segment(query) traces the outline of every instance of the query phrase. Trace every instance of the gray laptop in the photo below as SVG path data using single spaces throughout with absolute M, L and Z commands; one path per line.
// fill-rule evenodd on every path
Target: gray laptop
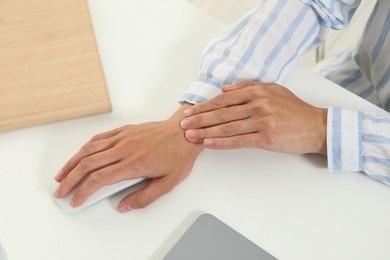
M 247 260 L 278 260 L 261 248 L 249 240 L 215 217 L 209 214 L 202 214 L 192 225 L 168 253 L 163 260 Z

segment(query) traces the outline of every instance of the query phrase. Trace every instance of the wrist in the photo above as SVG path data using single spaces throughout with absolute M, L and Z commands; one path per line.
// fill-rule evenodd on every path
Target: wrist
M 183 149 L 197 157 L 201 152 L 205 149 L 202 143 L 196 143 L 190 142 L 186 139 L 185 134 L 185 130 L 181 129 L 180 122 L 185 118 L 184 111 L 188 108 L 194 105 L 186 102 L 185 101 L 178 109 L 167 121 L 170 125 L 170 130 L 178 139 L 178 143 L 183 146 L 182 147 Z
M 328 109 L 318 108 L 318 125 L 316 147 L 315 153 L 317 153 L 325 155 L 327 154 L 327 115 Z

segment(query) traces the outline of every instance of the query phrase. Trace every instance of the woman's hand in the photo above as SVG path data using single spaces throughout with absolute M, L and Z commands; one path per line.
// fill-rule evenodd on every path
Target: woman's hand
M 186 118 L 181 121 L 181 126 L 186 132 L 186 139 L 193 143 L 202 142 L 206 148 L 214 149 L 259 148 L 278 152 L 298 154 L 311 153 L 317 153 L 326 154 L 326 130 L 327 110 L 315 107 L 301 100 L 290 91 L 284 87 L 274 83 L 242 82 L 242 83 L 222 87 L 223 93 L 216 97 L 205 102 L 192 106 L 184 111 Z
M 119 203 L 119 212 L 125 212 L 133 209 L 145 207 L 164 194 L 169 192 L 179 183 L 188 176 L 197 157 L 203 149 L 201 145 L 190 143 L 185 139 L 183 131 L 178 124 L 182 118 L 183 110 L 189 105 L 185 105 L 166 121 L 146 123 L 137 125 L 127 125 L 117 129 L 97 135 L 87 143 L 69 160 L 56 177 L 60 185 L 54 196 L 58 198 L 63 198 L 69 194 L 71 190 L 85 178 L 85 182 L 79 186 L 70 205 L 77 208 L 93 193 L 104 186 L 126 180 L 141 177 L 149 179 L 148 186 L 129 195 Z

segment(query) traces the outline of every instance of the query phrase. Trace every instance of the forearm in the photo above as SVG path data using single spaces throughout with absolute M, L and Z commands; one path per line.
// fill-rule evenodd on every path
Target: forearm
M 320 43 L 316 40 L 321 28 L 320 22 L 312 7 L 299 1 L 291 1 L 279 0 L 277 1 L 266 1 L 259 4 L 247 15 L 210 41 L 201 57 L 198 78 L 187 90 L 181 99 L 193 103 L 198 103 L 209 99 L 219 94 L 222 85 L 246 81 L 278 82 L 288 70 L 291 64 L 295 63 L 302 53 Z
M 220 89 L 222 85 L 246 81 L 280 82 L 289 69 L 298 59 L 302 54 L 322 43 L 331 28 L 336 29 L 341 29 L 347 26 L 360 2 L 359 0 L 342 0 L 338 1 L 332 0 L 315 1 L 299 0 L 289 1 L 283 0 L 275 1 L 262 1 L 251 11 L 239 21 L 229 27 L 210 41 L 203 53 L 200 60 L 198 77 L 182 96 L 182 100 L 195 104 L 209 99 L 221 93 Z

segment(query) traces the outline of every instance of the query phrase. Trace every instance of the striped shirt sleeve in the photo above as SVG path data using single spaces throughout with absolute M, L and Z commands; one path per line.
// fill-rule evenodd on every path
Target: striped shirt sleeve
M 267 81 L 280 82 L 291 65 L 296 62 L 300 55 L 321 43 L 326 37 L 330 29 L 342 29 L 347 26 L 361 1 L 355 0 L 283 0 L 269 1 L 263 0 L 251 11 L 236 23 L 230 26 L 211 41 L 206 47 L 200 59 L 198 77 L 183 95 L 181 100 L 191 103 L 198 103 L 209 99 L 219 94 L 221 85 L 247 80 L 254 81 Z M 328 149 L 328 164 L 330 171 L 362 171 L 372 178 L 390 185 L 390 116 L 348 110 L 343 108 L 331 107 L 328 111 L 328 137 L 327 141 Z
M 390 1 L 373 1 L 375 5 L 371 3 L 367 3 L 367 5 L 373 5 L 373 9 L 364 29 L 361 40 L 342 52 L 327 58 L 317 65 L 313 69 L 330 80 L 376 105 L 390 112 L 390 47 Z
M 390 114 L 367 113 L 336 107 L 332 107 L 328 109 L 327 143 L 328 155 L 328 165 L 330 171 L 359 171 L 363 172 L 373 179 L 380 181 L 390 186 Z
M 198 77 L 182 96 L 181 101 L 192 103 L 198 103 L 209 99 L 219 94 L 222 85 L 245 81 L 280 82 L 290 67 L 305 52 L 320 44 L 326 36 L 330 28 L 340 29 L 346 26 L 361 0 L 326 0 L 322 1 L 306 0 L 279 0 L 271 1 L 263 0 L 252 10 L 239 21 L 229 27 L 214 38 L 206 47 L 200 59 Z

